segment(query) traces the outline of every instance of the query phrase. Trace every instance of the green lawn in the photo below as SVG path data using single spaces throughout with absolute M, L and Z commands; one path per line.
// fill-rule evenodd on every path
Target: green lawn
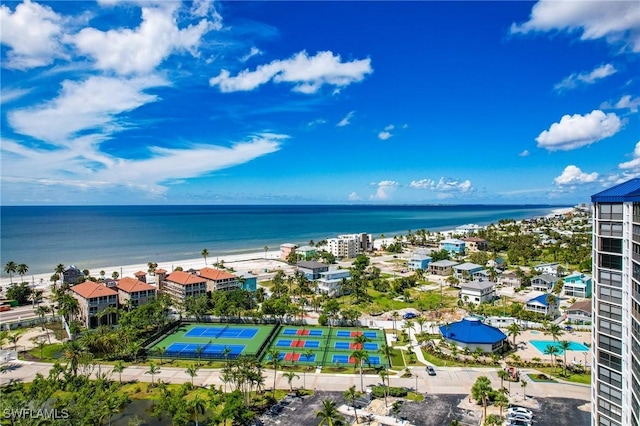
M 567 370 L 568 376 L 562 376 L 562 369 L 555 367 L 538 367 L 537 370 L 546 374 L 554 378 L 571 382 L 585 384 L 591 384 L 591 373 L 583 374 L 574 374 Z
M 43 362 L 53 362 L 63 357 L 64 355 L 63 344 L 54 344 L 48 345 L 48 344 L 43 347 L 41 358 L 41 352 L 39 348 L 34 348 L 29 350 L 28 353 L 32 356 L 38 359 Z
M 391 364 L 392 368 L 398 367 L 403 369 L 405 365 L 401 350 L 397 349 L 391 349 Z

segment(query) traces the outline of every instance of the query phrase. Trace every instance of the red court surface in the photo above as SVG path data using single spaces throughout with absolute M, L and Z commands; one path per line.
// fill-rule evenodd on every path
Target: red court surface
M 361 331 L 352 331 L 351 333 L 351 337 L 354 337 L 359 336 L 363 334 Z
M 292 342 L 291 347 L 304 347 L 305 345 L 305 341 L 303 340 L 295 340 L 293 341 Z
M 289 352 L 290 353 L 286 353 L 284 359 L 286 361 L 299 361 L 300 359 L 301 354 L 297 353 L 293 353 Z
M 298 331 L 297 329 L 296 335 L 300 335 L 305 336 L 309 335 L 309 330 L 307 329 L 299 329 Z
M 358 343 L 350 343 L 350 349 L 362 349 L 362 344 Z

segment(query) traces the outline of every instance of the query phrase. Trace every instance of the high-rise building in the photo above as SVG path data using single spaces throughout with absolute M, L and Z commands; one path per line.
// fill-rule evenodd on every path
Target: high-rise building
M 617 426 L 640 425 L 640 210 L 640 179 L 633 179 L 592 196 L 593 210 L 593 269 L 594 289 L 593 293 L 592 380 L 592 424 L 599 426 Z

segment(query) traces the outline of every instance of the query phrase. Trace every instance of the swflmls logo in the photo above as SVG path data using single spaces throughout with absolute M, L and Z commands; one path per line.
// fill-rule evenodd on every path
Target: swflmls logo
M 32 409 L 3 409 L 3 417 L 6 419 L 55 419 L 67 419 L 70 417 L 67 409 L 40 409 L 36 410 Z

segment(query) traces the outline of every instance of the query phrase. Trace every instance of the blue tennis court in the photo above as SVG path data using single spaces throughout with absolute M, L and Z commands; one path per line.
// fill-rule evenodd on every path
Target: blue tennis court
M 241 328 L 219 327 L 194 327 L 186 333 L 185 337 L 221 338 L 224 338 L 252 339 L 258 332 L 258 328 Z
M 371 350 L 376 351 L 380 348 L 379 347 L 377 343 L 369 343 L 365 342 L 364 345 L 364 349 L 367 350 Z
M 350 349 L 351 342 L 343 342 L 339 341 L 334 343 L 334 348 L 337 349 Z
M 350 360 L 350 357 L 347 355 L 333 355 L 332 358 L 332 363 L 337 363 L 348 364 Z
M 306 355 L 308 354 L 301 354 L 299 360 L 299 361 L 306 362 L 315 362 L 316 358 L 316 355 L 314 354 Z
M 197 354 L 199 350 L 204 354 L 220 356 L 227 356 L 233 358 L 239 356 L 245 348 L 245 345 L 231 345 L 209 344 L 204 345 L 180 343 L 173 343 L 165 350 L 165 354 L 169 355 L 186 354 Z
M 379 334 L 375 331 L 364 331 L 364 332 L 345 330 L 338 330 L 336 336 L 342 338 L 351 338 L 355 337 L 359 335 L 362 335 L 367 338 L 372 339 L 377 339 Z
M 323 330 L 310 329 L 288 328 L 283 330 L 282 335 L 287 336 L 303 336 L 318 337 L 323 336 Z
M 309 341 L 305 341 L 304 347 L 307 348 L 319 348 L 320 346 L 320 341 L 316 341 L 308 340 Z
M 276 342 L 276 346 L 279 347 L 290 347 L 292 342 L 292 340 L 288 340 L 280 339 Z

